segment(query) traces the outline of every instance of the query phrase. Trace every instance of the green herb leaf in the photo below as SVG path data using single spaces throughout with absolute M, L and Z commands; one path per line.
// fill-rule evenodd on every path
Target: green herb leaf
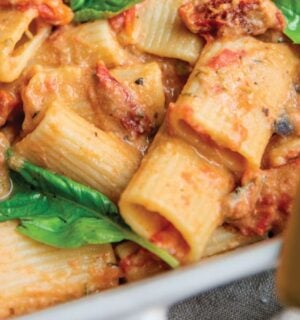
M 123 240 L 132 240 L 158 256 L 172 267 L 178 267 L 178 261 L 166 251 L 157 247 L 145 239 L 134 233 L 124 222 L 118 212 L 117 208 L 107 197 L 96 191 L 62 176 L 36 166 L 27 161 L 22 160 L 9 152 L 9 166 L 17 172 L 12 172 L 11 176 L 14 186 L 14 191 L 10 198 L 0 203 L 0 221 L 5 221 L 13 219 L 20 219 L 20 224 L 17 229 L 23 234 L 35 240 L 51 246 L 62 248 L 74 248 L 89 244 L 102 244 L 119 242 Z
M 106 19 L 114 16 L 128 9 L 132 6 L 142 1 L 143 0 L 82 0 L 71 0 L 70 4 L 72 9 L 75 13 L 74 20 L 78 22 L 82 22 L 94 20 L 99 19 Z
M 285 17 L 287 21 L 287 27 L 285 30 L 285 34 L 295 43 L 299 44 L 300 42 L 300 1 L 298 0 L 274 0 L 275 3 L 280 10 L 281 10 Z

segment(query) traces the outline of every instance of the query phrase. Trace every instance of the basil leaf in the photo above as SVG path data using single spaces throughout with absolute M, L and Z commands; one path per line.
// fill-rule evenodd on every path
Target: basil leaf
M 285 34 L 295 43 L 299 44 L 300 42 L 300 1 L 298 0 L 274 0 L 275 3 L 280 10 L 281 10 L 285 17 L 287 21 L 287 27 L 285 30 Z
M 71 0 L 70 4 L 72 9 L 75 13 L 74 20 L 78 22 L 82 22 L 94 20 L 99 19 L 106 19 L 114 16 L 126 10 L 132 6 L 142 1 L 143 0 L 82 0 Z
M 125 239 L 123 232 L 104 219 L 88 217 L 81 217 L 72 221 L 68 221 L 64 220 L 60 217 L 35 217 L 33 218 L 28 218 L 22 219 L 22 222 L 18 229 L 21 233 L 37 241 L 42 242 L 45 244 L 61 248 L 74 248 L 83 246 L 89 244 L 103 244 L 119 242 Z
M 165 250 L 159 248 L 147 240 L 134 233 L 125 223 L 119 214 L 116 206 L 103 194 L 60 175 L 48 171 L 19 158 L 10 151 L 8 155 L 11 169 L 16 170 L 10 175 L 14 185 L 13 193 L 10 198 L 0 203 L 0 221 L 5 221 L 13 219 L 20 219 L 20 224 L 16 230 L 35 240 L 51 246 L 62 248 L 74 248 L 89 244 L 102 244 L 119 242 L 125 240 L 131 240 L 158 256 L 172 267 L 177 267 L 179 262 Z

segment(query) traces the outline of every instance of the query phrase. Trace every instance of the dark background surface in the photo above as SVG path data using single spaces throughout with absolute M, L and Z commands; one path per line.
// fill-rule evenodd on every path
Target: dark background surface
M 220 319 L 225 320 L 239 319 L 246 320 L 263 320 L 270 319 L 281 310 L 275 291 L 274 271 L 271 271 L 256 275 L 220 288 L 212 290 L 181 302 L 171 307 L 168 316 L 169 320 L 216 320 Z

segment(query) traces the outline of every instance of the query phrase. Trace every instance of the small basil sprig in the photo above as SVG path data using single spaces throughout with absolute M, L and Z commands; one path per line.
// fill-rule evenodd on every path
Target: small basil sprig
M 16 228 L 19 232 L 39 242 L 59 248 L 75 248 L 90 244 L 102 244 L 119 242 L 123 240 L 131 240 L 159 257 L 173 268 L 179 265 L 178 261 L 167 252 L 134 233 L 125 223 L 119 214 L 116 206 L 104 195 L 94 190 L 62 176 L 36 166 L 25 160 L 19 158 L 9 151 L 8 155 L 10 168 L 15 171 L 10 174 L 14 185 L 13 193 L 10 198 L 0 203 L 0 221 L 5 221 L 13 219 L 20 219 L 20 225 Z
M 285 17 L 287 22 L 287 26 L 284 32 L 294 43 L 299 44 L 300 42 L 300 1 L 298 0 L 273 0 L 279 9 L 281 10 Z
M 128 9 L 132 6 L 142 1 L 143 0 L 82 0 L 71 0 L 70 5 L 75 14 L 74 20 L 78 22 L 84 22 L 99 19 L 105 19 L 110 18 Z

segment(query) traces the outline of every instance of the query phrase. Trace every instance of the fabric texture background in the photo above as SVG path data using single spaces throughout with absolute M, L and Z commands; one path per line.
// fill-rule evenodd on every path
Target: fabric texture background
M 263 320 L 270 319 L 282 309 L 276 297 L 275 291 L 274 272 L 270 271 L 238 281 L 226 286 L 212 290 L 195 297 L 186 300 L 175 305 L 170 308 L 168 316 L 169 320 L 224 320 L 240 319 L 245 320 Z

